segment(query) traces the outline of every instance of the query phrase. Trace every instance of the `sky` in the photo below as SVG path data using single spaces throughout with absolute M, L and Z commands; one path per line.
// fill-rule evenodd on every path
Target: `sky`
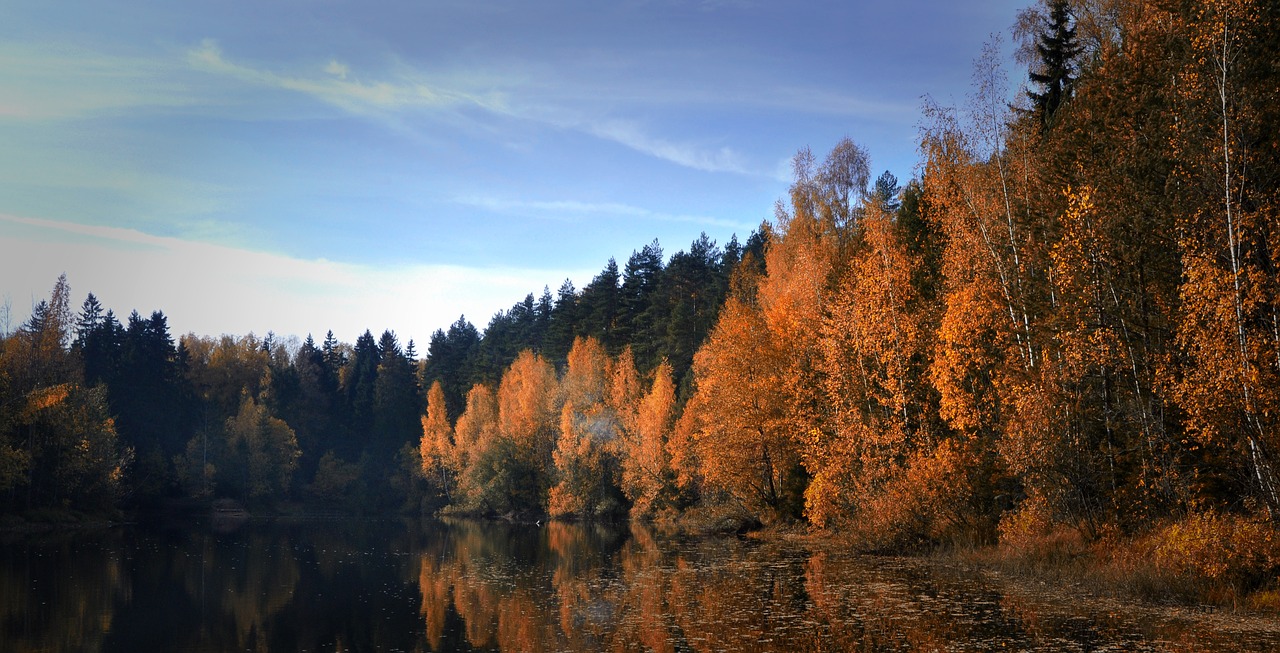
M 614 257 L 621 267 L 632 252 L 657 239 L 669 257 L 704 233 L 720 243 L 748 237 L 787 192 L 792 155 L 806 146 L 820 159 L 845 136 L 869 151 L 874 175 L 888 169 L 904 183 L 914 176 L 923 97 L 951 106 L 966 101 L 973 61 L 993 35 L 1005 35 L 1024 2 L 773 2 L 745 0 L 504 1 L 148 0 L 35 3 L 0 0 L 0 305 L 0 329 L 15 329 L 65 272 L 76 309 L 89 291 L 118 315 L 164 311 L 173 334 L 334 335 L 350 343 L 363 331 L 389 329 L 424 352 L 431 333 L 463 316 L 482 329 L 495 312 L 569 279 L 580 289 Z

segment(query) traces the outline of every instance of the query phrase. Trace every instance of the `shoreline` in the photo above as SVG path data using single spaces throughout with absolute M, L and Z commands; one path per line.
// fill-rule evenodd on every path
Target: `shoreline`
M 1090 542 L 1058 532 L 1016 547 L 1006 544 L 933 545 L 914 550 L 869 550 L 848 533 L 817 530 L 799 522 L 755 527 L 736 521 L 731 529 L 721 522 L 685 518 L 637 522 L 665 536 L 696 538 L 736 538 L 767 544 L 797 545 L 812 551 L 918 561 L 938 568 L 961 569 L 999 583 L 1026 589 L 1044 587 L 1090 600 L 1127 601 L 1162 610 L 1207 611 L 1242 617 L 1270 618 L 1280 627 L 1280 579 L 1274 577 L 1242 583 L 1229 577 L 1211 577 L 1162 568 L 1152 555 L 1151 536 L 1113 536 Z M 371 519 L 417 521 L 425 517 L 397 513 L 355 513 L 307 509 L 297 506 L 269 511 L 249 511 L 239 508 L 231 517 L 207 505 L 201 507 L 184 504 L 185 510 L 173 510 L 174 506 L 102 516 L 66 511 L 45 511 L 35 515 L 9 515 L 0 520 L 0 535 L 12 537 L 107 530 L 120 527 L 199 520 L 244 522 Z M 534 520 L 512 520 L 509 516 L 437 515 L 426 518 L 445 522 L 454 520 L 533 525 Z M 625 530 L 629 520 L 543 520 L 539 524 L 555 521 L 574 523 L 606 523 Z

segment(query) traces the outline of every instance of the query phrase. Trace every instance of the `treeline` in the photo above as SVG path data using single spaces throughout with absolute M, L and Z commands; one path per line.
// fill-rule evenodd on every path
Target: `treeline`
M 50 509 L 100 512 L 118 507 L 147 508 L 174 498 L 231 498 L 254 507 L 279 508 L 284 502 L 303 502 L 340 510 L 435 510 L 447 499 L 423 478 L 419 449 L 427 386 L 439 379 L 453 402 L 451 424 L 463 410 L 468 388 L 475 382 L 495 383 L 523 350 L 535 349 L 563 370 L 575 338 L 592 335 L 616 354 L 625 342 L 647 369 L 667 360 L 674 379 L 688 379 L 694 353 L 716 319 L 731 273 L 746 252 L 763 253 L 763 231 L 740 246 L 735 237 L 722 249 L 704 235 L 667 260 L 656 240 L 633 254 L 622 271 L 613 260 L 580 292 L 567 280 L 553 300 L 548 289 L 494 315 L 483 334 L 464 318 L 432 335 L 425 361 L 419 361 L 415 343 L 402 344 L 390 330 L 376 338 L 367 330 L 353 345 L 337 341 L 330 332 L 322 342 L 283 343 L 274 337 L 186 335 L 175 341 L 161 311 L 144 317 L 135 311 L 123 323 L 91 293 L 74 313 L 65 276 L 16 331 L 0 339 L 0 490 L 6 497 L 4 512 L 25 513 Z
M 696 391 L 676 425 L 674 441 L 691 440 L 696 463 L 680 469 L 677 476 L 728 492 L 755 511 L 807 517 L 811 522 L 859 531 L 868 541 L 887 546 L 954 538 L 1017 540 L 1064 526 L 1091 538 L 1169 526 L 1170 554 L 1197 564 L 1234 555 L 1271 573 L 1280 560 L 1271 534 L 1280 504 L 1276 476 L 1280 421 L 1280 110 L 1274 53 L 1280 51 L 1280 12 L 1274 3 L 1232 2 L 1182 3 L 1054 1 L 1023 15 L 1034 86 L 1018 107 L 1010 107 L 995 47 L 978 59 L 970 107 L 959 109 L 926 104 L 920 175 L 895 211 L 865 190 L 867 166 L 857 147 L 841 143 L 821 165 L 801 153 L 788 209 L 778 218 L 761 276 L 739 275 L 713 334 L 695 358 Z
M 1234 556 L 1265 576 L 1280 563 L 1272 526 L 1280 510 L 1275 458 L 1280 447 L 1280 142 L 1274 53 L 1280 51 L 1280 13 L 1272 3 L 1051 2 L 1024 12 L 1019 22 L 1032 88 L 1012 107 L 995 46 L 978 59 L 969 107 L 925 105 L 919 177 L 900 192 L 889 176 L 871 184 L 867 154 L 850 141 L 841 142 L 821 163 L 805 150 L 796 157 L 794 185 L 769 229 L 762 258 L 737 265 L 713 330 L 694 356 L 692 385 L 673 400 L 669 370 L 635 365 L 636 352 L 588 338 L 575 342 L 563 371 L 535 349 L 524 354 L 498 379 L 473 384 L 462 402 L 457 384 L 430 395 L 421 455 L 430 478 L 459 510 L 487 512 L 540 508 L 555 514 L 595 514 L 630 504 L 633 515 L 711 505 L 735 506 L 765 520 L 797 519 L 858 534 L 869 547 L 897 547 L 955 539 L 1018 542 L 1065 529 L 1088 539 L 1158 531 L 1156 554 L 1202 566 Z

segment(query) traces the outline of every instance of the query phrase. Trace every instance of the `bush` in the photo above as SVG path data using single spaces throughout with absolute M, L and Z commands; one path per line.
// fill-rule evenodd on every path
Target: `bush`
M 1201 581 L 1238 592 L 1248 592 L 1269 584 L 1274 586 L 1280 567 L 1280 539 L 1274 526 L 1263 520 L 1237 515 L 1227 515 L 1210 512 L 1191 515 L 1154 531 L 1149 539 L 1155 565 L 1162 570 L 1180 577 Z

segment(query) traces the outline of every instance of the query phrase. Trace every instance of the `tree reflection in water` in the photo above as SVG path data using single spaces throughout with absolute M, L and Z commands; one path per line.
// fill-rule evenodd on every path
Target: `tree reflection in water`
M 1201 623 L 1158 610 L 1154 614 L 1102 606 L 1095 611 L 1080 603 L 997 591 L 989 580 L 921 560 L 865 557 L 786 544 L 764 544 L 734 539 L 677 539 L 658 537 L 647 527 L 632 524 L 626 538 L 602 527 L 555 523 L 536 529 L 463 522 L 446 526 L 452 536 L 435 540 L 446 545 L 423 552 L 420 582 L 428 645 L 432 651 L 455 650 L 445 644 L 446 622 L 456 620 L 469 646 L 510 651 L 574 650 L 716 651 L 875 650 L 1091 650 L 1110 645 L 1126 650 L 1273 650 L 1280 636 L 1261 619 L 1236 632 L 1202 630 Z
M 5 651 L 268 650 L 327 651 L 685 651 L 1084 650 L 1265 651 L 1280 648 L 1280 628 L 1267 619 L 1189 616 L 1172 610 L 1070 600 L 1027 586 L 1005 586 L 981 575 L 920 560 L 860 557 L 834 548 L 722 538 L 693 539 L 662 536 L 647 527 L 557 523 L 520 525 L 456 521 L 407 525 L 389 521 L 249 522 L 230 533 L 199 526 L 161 529 L 126 528 L 38 537 L 11 536 L 0 544 L 0 641 Z

